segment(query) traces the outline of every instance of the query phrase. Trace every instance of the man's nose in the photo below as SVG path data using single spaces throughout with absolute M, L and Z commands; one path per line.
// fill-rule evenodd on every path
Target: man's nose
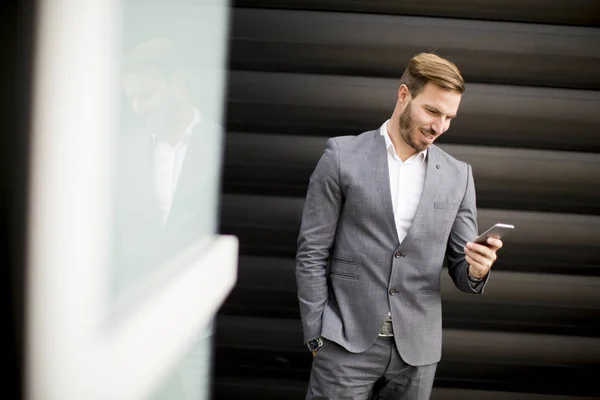
M 435 135 L 439 135 L 445 131 L 446 119 L 444 116 L 436 118 L 431 125 L 431 129 L 433 130 Z

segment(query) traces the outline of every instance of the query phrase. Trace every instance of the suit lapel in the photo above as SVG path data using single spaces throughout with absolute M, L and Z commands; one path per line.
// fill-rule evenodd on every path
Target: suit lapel
M 374 160 L 374 163 L 372 163 L 373 175 L 382 204 L 384 212 L 388 221 L 389 226 L 397 242 L 398 238 L 393 210 L 393 207 L 390 188 L 388 159 L 385 139 L 382 135 L 381 137 L 379 130 L 375 130 L 374 133 L 373 145 L 371 149 L 370 160 Z

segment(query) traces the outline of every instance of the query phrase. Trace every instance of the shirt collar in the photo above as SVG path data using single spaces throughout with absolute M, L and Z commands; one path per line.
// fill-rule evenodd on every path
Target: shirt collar
M 396 153 L 394 145 L 391 139 L 387 130 L 387 126 L 390 119 L 384 122 L 380 129 L 380 135 L 384 137 L 386 145 L 386 149 L 392 153 L 394 157 L 400 160 Z M 428 148 L 422 151 L 412 156 L 404 162 L 414 158 L 422 162 L 426 160 Z
M 198 110 L 194 107 L 194 115 L 192 120 L 188 126 L 183 133 L 179 141 L 174 147 L 185 145 L 188 143 L 192 132 L 199 123 L 201 122 L 202 116 Z M 155 144 L 164 142 L 155 134 L 153 134 L 152 137 Z

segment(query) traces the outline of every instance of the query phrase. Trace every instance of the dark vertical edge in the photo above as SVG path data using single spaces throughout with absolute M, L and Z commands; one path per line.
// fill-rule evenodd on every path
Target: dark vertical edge
M 0 208 L 1 212 L 0 231 L 0 303 L 3 329 L 1 349 L 1 356 L 6 381 L 3 386 L 3 397 L 14 399 L 24 398 L 25 305 L 26 250 L 27 232 L 28 177 L 30 156 L 30 120 L 32 101 L 31 94 L 33 75 L 36 0 L 9 0 L 0 4 L 0 53 L 2 57 L 0 64 L 0 153 Z

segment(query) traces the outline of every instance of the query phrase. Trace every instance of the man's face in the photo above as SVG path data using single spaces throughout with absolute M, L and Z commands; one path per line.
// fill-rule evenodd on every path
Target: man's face
M 176 105 L 176 92 L 173 84 L 167 81 L 164 76 L 155 71 L 149 70 L 144 70 L 133 73 L 128 73 L 123 76 L 123 84 L 125 93 L 132 107 L 134 113 L 153 133 L 162 133 L 168 129 L 170 121 L 173 117 Z
M 404 110 L 400 116 L 400 135 L 407 144 L 418 152 L 422 151 L 429 147 L 441 134 L 448 130 L 452 119 L 456 116 L 459 106 L 461 98 L 461 94 L 457 92 L 442 89 L 434 84 L 428 83 L 420 93 L 416 97 L 410 98 Z

